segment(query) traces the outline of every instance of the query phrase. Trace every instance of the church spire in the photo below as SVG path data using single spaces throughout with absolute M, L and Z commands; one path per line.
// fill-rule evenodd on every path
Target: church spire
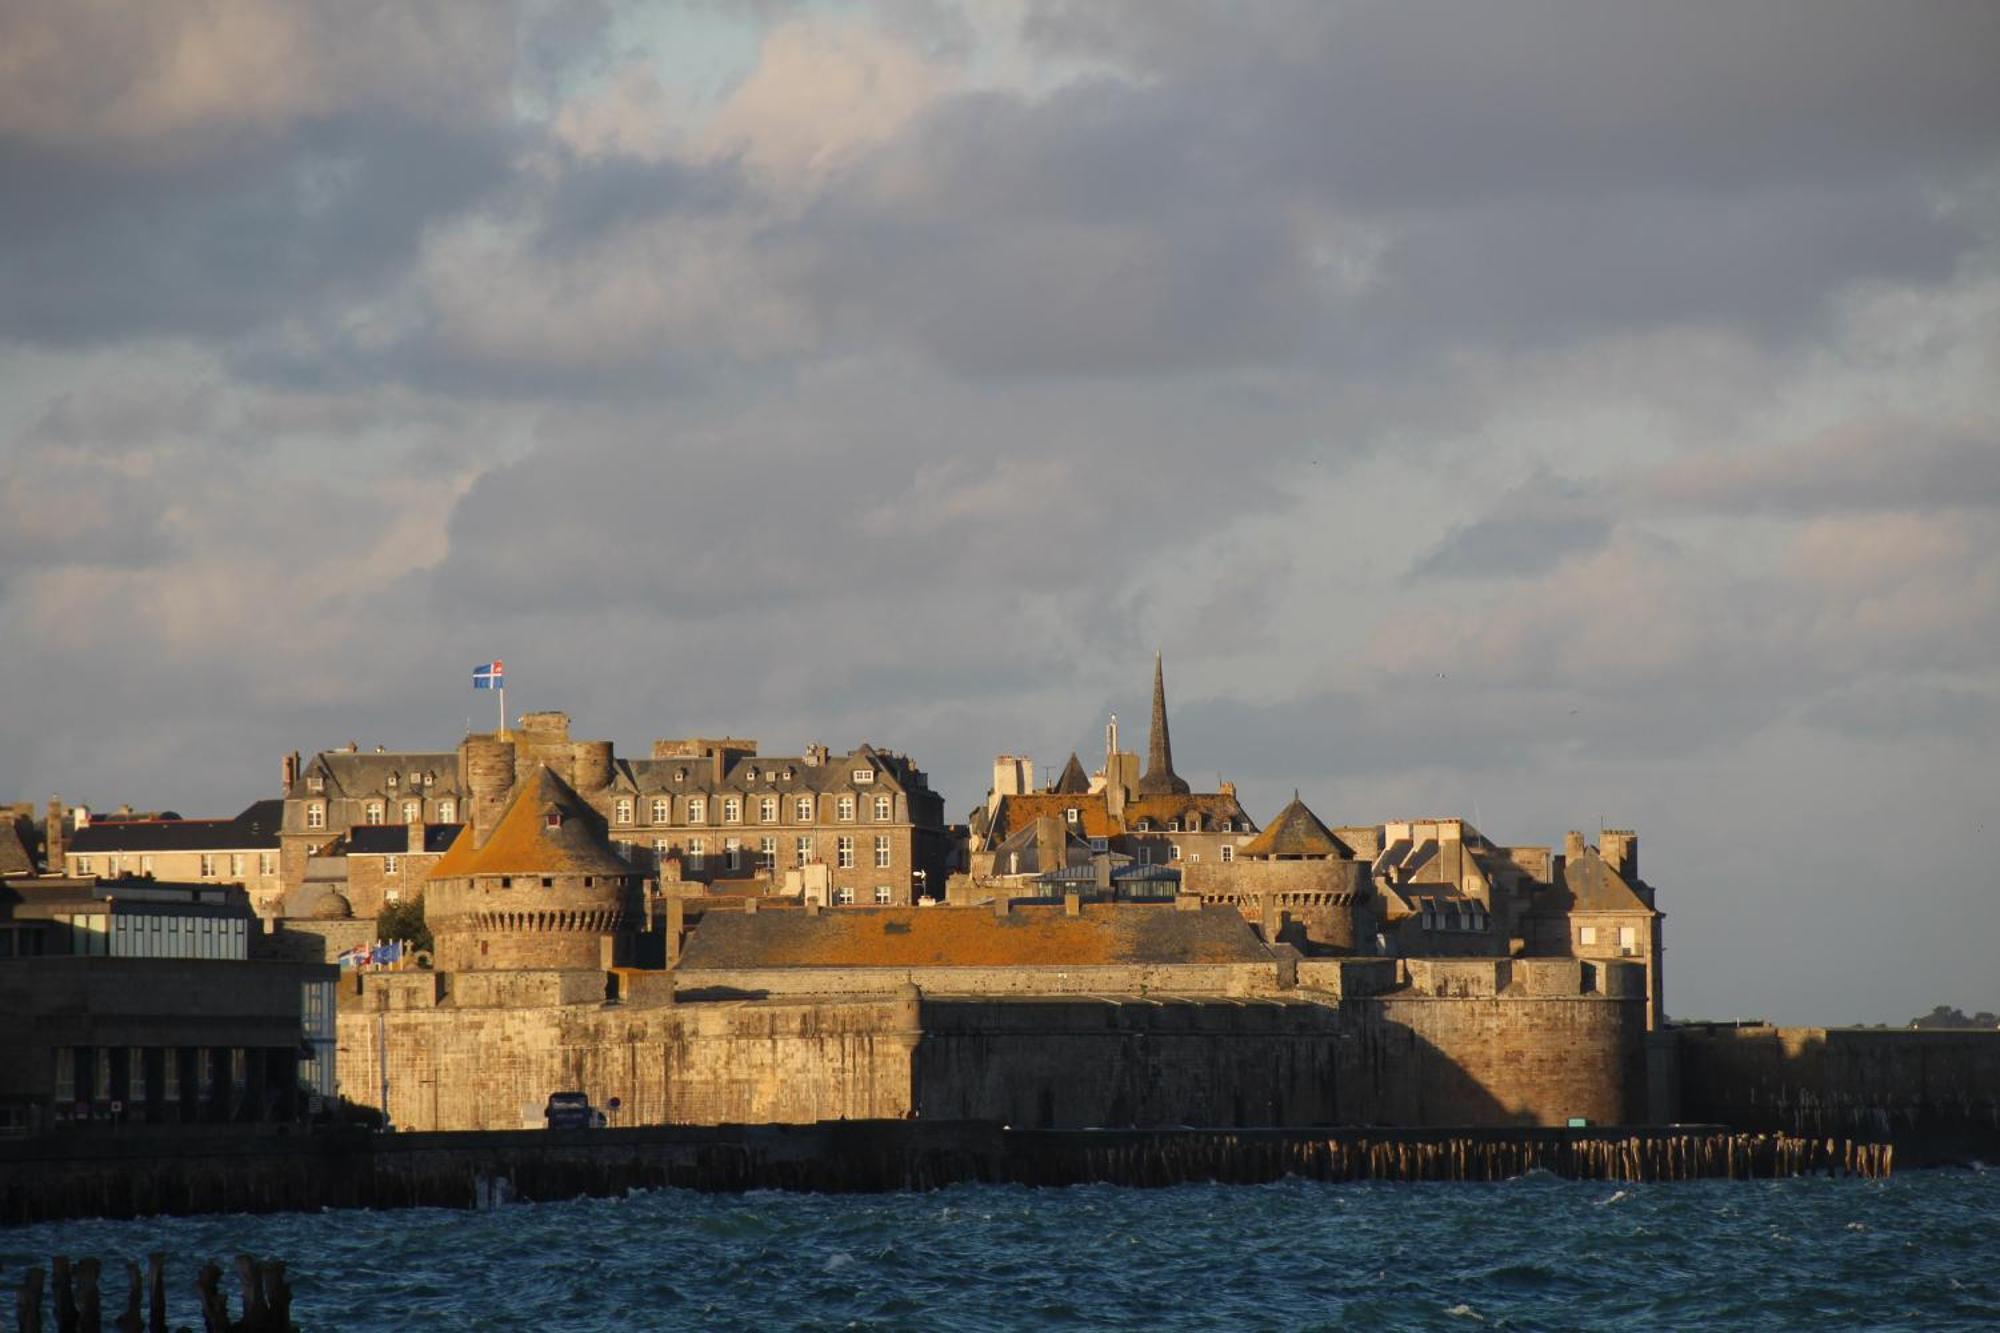
M 1176 775 L 1173 769 L 1164 691 L 1163 662 L 1161 655 L 1156 651 L 1155 677 L 1153 692 L 1151 727 L 1147 768 L 1139 782 L 1139 792 L 1144 795 L 1188 794 L 1191 790 L 1188 783 Z

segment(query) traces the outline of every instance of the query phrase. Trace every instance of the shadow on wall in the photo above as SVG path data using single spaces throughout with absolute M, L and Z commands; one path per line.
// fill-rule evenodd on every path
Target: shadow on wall
M 1677 1027 L 1683 1118 L 1758 1131 L 1791 1133 L 1809 1137 L 1842 1136 L 1894 1142 L 1899 1166 L 2000 1159 L 2000 1032 L 1791 1028 L 1691 1024 Z

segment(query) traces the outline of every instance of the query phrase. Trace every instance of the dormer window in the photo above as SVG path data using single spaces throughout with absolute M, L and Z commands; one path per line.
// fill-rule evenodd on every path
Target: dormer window
M 414 785 L 419 785 L 428 786 L 433 785 L 435 779 L 433 771 L 426 771 L 420 776 L 414 772 L 410 775 L 410 782 Z
M 872 784 L 876 779 L 876 771 L 872 768 L 860 768 L 852 771 L 852 781 L 857 784 Z
M 366 804 L 364 811 L 365 822 L 372 826 L 378 826 L 383 823 L 384 813 L 383 803 L 379 801 L 371 801 Z
M 545 826 L 552 829 L 561 827 L 563 823 L 563 816 L 560 811 L 552 810 L 545 813 Z
M 799 797 L 795 804 L 796 818 L 798 822 L 812 822 L 814 818 L 814 803 L 812 797 Z
M 1066 821 L 1071 825 L 1077 825 L 1080 820 L 1080 810 L 1076 807 L 1067 807 L 1064 812 Z
M 1151 831 L 1151 821 L 1143 818 L 1138 821 L 1137 827 L 1139 832 L 1143 833 Z
M 788 781 L 792 780 L 794 776 L 794 769 L 790 766 L 783 768 L 782 775 L 783 780 Z
M 1181 821 L 1178 819 L 1169 820 L 1168 830 L 1178 832 L 1181 828 Z
M 319 773 L 309 774 L 306 780 L 307 790 L 316 792 L 322 791 L 324 787 L 324 775 Z
M 683 782 L 687 776 L 687 770 L 684 768 L 679 768 L 674 772 L 673 779 L 676 783 Z
M 752 782 L 756 781 L 758 777 L 758 769 L 753 766 L 746 770 L 745 780 Z
M 393 772 L 387 775 L 386 784 L 388 789 L 393 790 L 398 786 L 398 776 Z
M 614 807 L 616 822 L 622 825 L 628 825 L 633 822 L 634 804 L 630 798 L 622 797 L 615 800 Z

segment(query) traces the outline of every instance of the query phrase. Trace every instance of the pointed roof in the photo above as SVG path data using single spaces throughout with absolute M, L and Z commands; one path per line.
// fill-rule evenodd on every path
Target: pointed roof
M 542 764 L 517 786 L 486 844 L 475 847 L 472 826 L 466 824 L 428 876 L 432 879 L 493 875 L 597 874 L 630 876 L 634 870 L 610 848 L 601 817 L 569 785 Z
M 1076 753 L 1072 752 L 1065 767 L 1049 791 L 1053 793 L 1064 794 L 1086 794 L 1089 790 L 1089 780 Z
M 1352 851 L 1334 835 L 1302 801 L 1295 790 L 1294 798 L 1264 830 L 1241 849 L 1241 856 L 1267 858 L 1311 858 L 1352 859 Z
M 1187 794 L 1191 791 L 1189 784 L 1175 774 L 1173 769 L 1165 700 L 1162 657 L 1157 651 L 1147 769 L 1139 780 L 1138 789 L 1141 795 Z
M 1606 863 L 1595 848 L 1587 848 L 1583 856 L 1566 859 L 1559 881 L 1539 895 L 1548 907 L 1565 912 L 1621 912 L 1657 914 L 1657 909 L 1650 907 L 1628 882 Z

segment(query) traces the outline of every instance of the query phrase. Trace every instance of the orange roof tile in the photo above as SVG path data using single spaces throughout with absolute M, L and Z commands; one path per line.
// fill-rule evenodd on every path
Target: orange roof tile
M 994 817 L 992 834 L 1002 840 L 1026 827 L 1031 827 L 1038 818 L 1049 817 L 1067 823 L 1066 810 L 1075 807 L 1079 812 L 1079 822 L 1073 828 L 1086 838 L 1110 838 L 1121 832 L 1108 815 L 1103 793 L 1040 793 L 1003 796 Z
M 680 966 L 683 971 L 770 967 L 1072 966 L 1269 961 L 1270 955 L 1237 911 L 1220 907 L 1185 912 L 1170 906 L 1089 904 L 1080 916 L 1069 917 L 1061 906 L 1015 906 L 1003 917 L 989 907 L 875 908 L 831 909 L 815 914 L 801 912 L 707 913 L 688 941 Z
M 495 874 L 522 875 L 577 874 L 632 875 L 634 870 L 609 847 L 602 820 L 573 789 L 542 765 L 530 777 L 518 785 L 491 836 L 483 846 L 474 847 L 471 824 L 467 824 L 429 873 L 430 880 Z M 553 827 L 548 818 L 552 813 L 561 817 Z

